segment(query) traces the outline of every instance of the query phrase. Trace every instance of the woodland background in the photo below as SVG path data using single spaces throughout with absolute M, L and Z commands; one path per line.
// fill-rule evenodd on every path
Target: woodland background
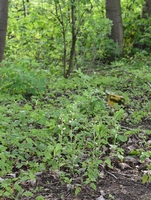
M 151 104 L 150 100 L 151 90 L 151 0 L 44 0 L 14 0 L 10 1 L 0 0 L 0 7 L 0 142 L 0 195 L 2 199 L 67 199 L 80 198 L 93 199 L 101 195 L 99 199 L 138 199 L 145 194 L 150 194 L 149 184 L 151 180 L 151 150 Z M 113 188 L 117 182 L 116 176 L 121 175 L 127 177 L 132 181 L 131 188 L 120 196 L 122 191 L 118 185 L 113 191 Z M 138 181 L 141 185 L 142 191 L 137 188 L 132 194 L 132 188 Z M 116 180 L 109 186 L 107 175 Z M 104 187 L 104 192 L 100 193 Z

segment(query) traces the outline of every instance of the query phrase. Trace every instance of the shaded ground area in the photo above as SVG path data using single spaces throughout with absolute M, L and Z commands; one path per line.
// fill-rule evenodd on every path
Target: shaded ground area
M 109 199 L 124 200 L 150 200 L 151 198 L 151 184 L 142 184 L 140 176 L 138 176 L 134 174 L 134 170 L 127 170 L 121 173 L 117 172 L 112 173 L 107 171 L 103 178 L 99 178 L 97 185 L 97 189 L 95 192 L 91 187 L 87 186 L 83 186 L 83 187 L 80 193 L 79 193 L 76 198 L 74 194 L 74 189 L 71 189 L 69 186 L 65 185 L 61 185 L 57 179 L 55 180 L 50 174 L 48 175 L 41 176 L 40 181 L 38 185 L 43 187 L 40 192 L 37 193 L 34 197 L 30 198 L 19 198 L 25 200 L 29 199 L 32 200 L 36 199 L 36 197 L 40 195 L 44 197 L 45 200 L 60 200 L 64 199 L 69 200 L 73 199 L 74 200 L 105 200 Z M 30 190 L 32 190 L 31 187 L 30 185 Z
M 144 185 L 142 182 L 142 178 L 143 174 L 151 175 L 151 170 L 148 169 L 148 165 L 151 165 L 151 159 L 149 158 L 142 163 L 137 155 L 129 157 L 129 153 L 125 153 L 137 148 L 138 146 L 149 150 L 147 146 L 148 145 L 144 146 L 143 140 L 145 139 L 145 144 L 149 144 L 151 140 L 151 135 L 148 134 L 143 138 L 147 130 L 151 130 L 151 126 L 148 120 L 145 118 L 143 121 L 134 127 L 129 127 L 128 124 L 124 124 L 120 127 L 131 130 L 136 127 L 140 127 L 139 133 L 130 136 L 129 140 L 120 146 L 125 150 L 123 163 L 117 158 L 111 159 L 113 168 L 111 169 L 107 166 L 100 166 L 100 176 L 96 185 L 96 190 L 92 189 L 89 185 L 82 185 L 80 177 L 73 179 L 72 185 L 65 184 L 61 184 L 59 172 L 54 172 L 50 170 L 47 172 L 40 172 L 35 174 L 35 181 L 26 181 L 22 184 L 23 192 L 28 192 L 34 194 L 32 197 L 19 196 L 17 199 L 22 200 L 43 200 L 41 199 L 50 200 L 109 200 L 113 199 L 118 200 L 151 200 L 151 183 L 147 181 Z M 75 196 L 75 192 L 78 187 L 80 188 L 80 192 Z M 4 197 L 0 200 L 11 200 L 11 198 Z
M 34 193 L 34 197 L 21 197 L 18 199 L 25 200 L 33 200 L 40 196 L 47 200 L 109 200 L 113 199 L 118 200 L 151 200 L 151 183 L 147 182 L 144 185 L 142 182 L 142 177 L 144 173 L 148 172 L 147 165 L 151 163 L 149 159 L 143 163 L 135 156 L 132 158 L 127 157 L 126 156 L 122 164 L 117 158 L 112 160 L 113 169 L 110 169 L 106 166 L 100 166 L 100 176 L 96 185 L 96 190 L 92 189 L 89 185 L 81 185 L 80 181 L 80 177 L 74 180 L 71 186 L 65 184 L 61 184 L 57 173 L 52 172 L 42 173 L 38 173 L 36 176 L 36 182 L 26 182 L 23 187 L 26 191 L 30 191 Z M 134 146 L 139 144 L 140 140 L 138 135 L 138 137 L 135 135 L 130 138 Z M 149 129 L 150 125 L 145 123 L 143 120 L 142 124 L 138 124 L 144 129 Z M 75 188 L 77 188 L 79 183 L 81 191 L 75 197 Z M 123 145 L 123 148 L 129 148 L 130 143 L 129 141 Z M 35 193 L 35 188 L 38 187 L 37 193 Z

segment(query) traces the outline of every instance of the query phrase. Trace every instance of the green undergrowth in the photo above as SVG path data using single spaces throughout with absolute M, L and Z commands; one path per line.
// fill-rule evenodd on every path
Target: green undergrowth
M 65 79 L 58 75 L 54 76 L 48 70 L 42 69 L 38 70 L 38 66 L 23 62 L 12 64 L 8 70 L 8 63 L 4 63 L 5 66 L 0 69 L 0 83 L 1 87 L 0 104 L 0 176 L 3 180 L 1 184 L 0 196 L 18 198 L 21 196 L 32 196 L 32 192 L 23 192 L 22 187 L 23 181 L 34 179 L 36 172 L 51 171 L 58 171 L 60 180 L 71 185 L 76 178 L 80 177 L 81 181 L 74 193 L 80 192 L 80 184 L 90 184 L 95 190 L 97 180 L 100 175 L 100 166 L 107 166 L 112 169 L 112 159 L 116 157 L 122 162 L 125 156 L 125 150 L 122 145 L 128 141 L 129 137 L 135 134 L 139 134 L 145 127 L 141 128 L 146 119 L 150 124 L 151 106 L 150 96 L 151 94 L 151 70 L 149 65 L 141 65 L 136 58 L 136 62 L 118 61 L 107 67 L 100 67 L 88 74 L 78 70 L 74 72 L 69 79 Z M 151 155 L 149 147 L 145 142 L 146 137 L 151 134 L 151 130 L 146 130 L 141 140 L 144 145 L 144 149 L 141 147 L 130 153 L 130 156 L 137 156 L 143 160 Z M 107 104 L 108 94 L 112 94 L 123 95 L 126 104 L 122 105 L 115 104 L 114 108 Z M 7 174 L 18 174 L 13 178 L 7 178 Z

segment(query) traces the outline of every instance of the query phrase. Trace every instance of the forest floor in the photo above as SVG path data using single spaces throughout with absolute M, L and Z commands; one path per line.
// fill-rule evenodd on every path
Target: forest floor
M 37 195 L 41 195 L 46 200 L 100 200 L 108 200 L 112 199 L 119 200 L 151 200 L 151 184 L 142 184 L 141 179 L 141 174 L 140 176 L 138 172 L 135 173 L 135 169 L 130 169 L 132 170 L 125 170 L 122 172 L 115 172 L 117 171 L 109 172 L 107 171 L 103 178 L 99 180 L 98 181 L 97 185 L 97 189 L 95 192 L 91 187 L 87 186 L 83 186 L 82 191 L 75 197 L 74 193 L 73 191 L 68 189 L 67 185 L 61 185 L 57 179 L 53 180 L 51 174 L 46 174 L 49 176 L 43 177 L 45 176 L 41 177 L 41 186 L 44 188 L 34 196 L 29 198 L 20 198 L 23 200 L 28 200 L 26 199 L 35 200 Z M 46 180 L 49 181 L 49 184 L 46 184 Z
M 22 200 L 120 200 L 151 200 L 151 103 L 150 99 L 151 91 L 150 67 L 138 69 L 131 71 L 120 69 L 118 67 L 112 70 L 101 71 L 102 74 L 93 77 L 79 72 L 79 75 L 67 80 L 59 79 L 50 84 L 48 90 L 43 95 L 31 96 L 22 98 L 16 100 L 16 96 L 1 96 L 1 116 L 4 116 L 2 125 L 2 148 L 5 162 L 2 168 L 7 170 L 0 180 L 3 184 L 0 188 L 3 188 L 1 200 L 9 200 L 13 199 Z M 126 101 L 125 105 L 109 106 L 108 97 L 108 92 L 115 94 L 122 95 Z M 96 165 L 99 173 L 93 180 L 93 171 Z M 54 171 L 51 165 L 55 164 L 53 167 L 58 170 Z M 89 164 L 94 167 L 89 169 Z M 65 175 L 63 180 L 61 174 Z M 90 181 L 85 179 L 91 177 Z M 86 164 L 83 166 L 83 159 Z M 104 136 L 100 136 L 104 132 Z M 80 158 L 76 162 L 76 158 Z M 27 177 L 25 173 L 29 173 Z M 11 178 L 13 182 L 9 182 Z
M 142 181 L 142 175 L 145 171 L 147 167 L 148 161 L 141 163 L 136 159 L 130 160 L 132 159 L 125 159 L 124 165 L 119 165 L 117 160 L 112 160 L 112 163 L 114 163 L 114 169 L 104 168 L 100 169 L 103 176 L 99 178 L 96 187 L 96 191 L 92 189 L 89 185 L 84 185 L 78 195 L 75 198 L 74 189 L 65 184 L 62 184 L 54 173 L 45 173 L 39 174 L 37 180 L 36 185 L 42 188 L 41 191 L 37 192 L 33 197 L 27 198 L 21 198 L 21 200 L 32 200 L 36 199 L 36 197 L 41 195 L 45 200 L 109 200 L 113 199 L 118 200 L 151 200 L 151 183 L 147 183 L 143 184 Z M 151 124 L 145 121 L 140 124 L 143 130 L 151 128 Z M 23 188 L 26 190 L 32 190 L 32 184 L 30 183 Z M 131 138 L 135 144 L 139 143 L 139 139 L 135 134 L 135 138 Z M 129 143 L 124 144 L 124 149 L 129 148 Z M 78 184 L 80 180 L 80 176 L 79 179 L 75 180 L 74 185 Z M 35 185 L 33 188 L 34 189 Z
M 88 185 L 83 187 L 80 193 L 75 197 L 75 195 L 73 191 L 66 185 L 61 185 L 61 184 L 57 178 L 56 180 L 52 174 L 45 174 L 41 175 L 40 180 L 40 182 L 38 182 L 38 186 L 41 186 L 43 189 L 39 192 L 35 194 L 35 196 L 28 198 L 19 198 L 22 200 L 28 200 L 26 199 L 34 200 L 37 198 L 36 197 L 41 195 L 45 200 L 107 200 L 111 199 L 120 200 L 151 200 L 151 185 L 150 183 L 146 184 L 142 184 L 141 177 L 142 179 L 142 173 L 137 171 L 135 167 L 131 169 L 126 169 L 122 171 L 116 170 L 110 171 L 106 171 L 104 177 L 99 179 L 97 185 L 97 190 L 95 191 L 90 187 Z M 31 185 L 29 185 L 30 189 L 31 191 Z

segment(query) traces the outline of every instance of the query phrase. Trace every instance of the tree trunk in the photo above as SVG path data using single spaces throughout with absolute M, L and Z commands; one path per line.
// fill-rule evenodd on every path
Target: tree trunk
M 2 61 L 4 50 L 5 45 L 6 33 L 7 27 L 8 11 L 8 0 L 0 0 L 0 62 Z
M 151 15 L 151 0 L 145 0 L 145 4 L 143 6 L 142 12 L 142 16 L 143 18 L 150 17 Z
M 72 42 L 70 51 L 69 66 L 68 70 L 67 71 L 67 77 L 69 76 L 73 68 L 73 61 L 75 53 L 75 47 L 77 39 L 77 36 L 75 24 L 76 20 L 75 15 L 75 0 L 72 0 L 71 10 L 71 14 L 72 24 L 71 22 L 72 28 L 72 32 L 71 30 L 72 34 Z
M 123 51 L 123 29 L 122 22 L 121 9 L 120 0 L 106 0 L 106 17 L 110 19 L 113 23 L 113 24 L 110 37 L 113 39 L 115 43 L 117 43 L 120 49 L 121 55 Z

